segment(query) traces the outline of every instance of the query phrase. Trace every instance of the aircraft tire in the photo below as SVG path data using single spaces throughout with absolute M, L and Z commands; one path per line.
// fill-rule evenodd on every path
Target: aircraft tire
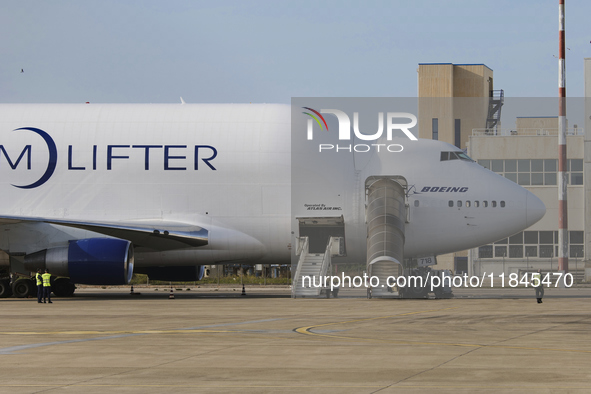
M 437 299 L 445 298 L 445 294 L 442 288 L 440 287 L 436 287 L 432 290 L 434 290 L 434 294 Z
M 31 279 L 19 279 L 13 283 L 12 288 L 13 295 L 19 298 L 25 298 L 29 296 L 36 296 L 36 287 Z
M 52 292 L 58 297 L 69 297 L 73 296 L 75 289 L 75 285 L 71 283 L 68 278 L 57 278 L 53 283 L 52 288 Z
M 425 287 L 408 287 L 407 289 L 406 287 L 404 294 L 404 298 L 410 298 L 414 299 L 427 298 L 428 296 L 428 289 Z
M 0 280 L 0 298 L 7 298 L 11 296 L 12 296 L 12 289 L 10 285 L 10 281 L 8 280 Z

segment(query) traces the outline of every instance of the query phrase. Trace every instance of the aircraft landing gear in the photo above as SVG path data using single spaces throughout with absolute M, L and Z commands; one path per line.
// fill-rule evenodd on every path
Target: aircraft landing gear
M 76 288 L 75 285 L 70 282 L 68 278 L 56 278 L 52 285 L 52 292 L 58 297 L 72 297 Z
M 25 278 L 21 278 L 16 280 L 12 285 L 12 291 L 15 296 L 19 298 L 25 298 L 29 296 L 36 297 L 37 289 L 33 280 Z
M 11 296 L 12 296 L 12 288 L 11 288 L 9 279 L 2 279 L 4 280 L 0 280 L 0 298 L 7 298 Z

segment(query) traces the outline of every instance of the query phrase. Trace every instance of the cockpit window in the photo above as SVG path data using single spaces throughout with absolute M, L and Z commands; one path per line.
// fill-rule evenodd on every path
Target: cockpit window
M 474 161 L 466 154 L 462 152 L 456 152 L 456 153 L 461 160 Z
M 461 151 L 454 151 L 452 152 L 441 152 L 440 161 L 454 160 L 458 160 L 473 161 L 470 157 L 463 152 Z

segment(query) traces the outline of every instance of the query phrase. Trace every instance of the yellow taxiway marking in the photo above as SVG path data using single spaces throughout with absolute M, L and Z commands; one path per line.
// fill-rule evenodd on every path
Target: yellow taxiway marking
M 295 331 L 301 334 L 343 340 L 349 340 L 406 345 L 439 346 L 471 347 L 474 348 L 499 348 L 506 349 L 529 350 L 576 353 L 591 353 L 591 350 L 563 349 L 558 349 L 534 347 L 503 345 L 496 345 L 461 343 L 435 342 L 407 341 L 394 340 L 344 336 L 340 335 L 335 335 L 327 333 L 315 333 L 312 330 L 322 327 L 382 319 L 386 319 L 391 318 L 431 312 L 436 312 L 460 308 L 458 307 L 438 309 L 404 313 L 393 315 L 371 318 L 353 320 L 321 324 L 297 328 Z
M 499 385 L 442 385 L 406 384 L 392 386 L 386 385 L 331 385 L 327 384 L 309 385 L 211 385 L 167 384 L 83 384 L 70 383 L 58 384 L 8 384 L 1 385 L 4 387 L 33 387 L 37 388 L 46 387 L 97 387 L 116 388 L 120 387 L 137 388 L 210 388 L 214 389 L 231 388 L 237 389 L 240 388 L 253 388 L 268 389 L 273 388 L 277 389 L 302 388 L 326 388 L 386 388 L 390 387 L 399 389 L 404 388 L 445 389 L 500 389 L 523 390 L 560 389 L 561 390 L 567 389 L 576 390 L 587 390 L 590 388 L 586 385 L 576 386 L 544 386 L 537 384 L 531 386 Z
M 194 329 L 189 329 L 187 330 L 182 329 L 178 330 L 142 330 L 120 331 L 56 331 L 34 332 L 21 332 L 17 331 L 13 332 L 0 332 L 0 335 L 114 335 L 137 334 L 172 334 L 195 333 L 231 333 L 240 332 L 242 331 L 228 330 L 216 330 Z
M 365 321 L 369 321 L 383 319 L 387 319 L 396 317 L 405 316 L 416 314 L 443 311 L 447 310 L 456 309 L 460 307 L 449 307 L 451 308 L 436 309 L 421 311 L 403 313 L 392 315 L 370 318 L 359 319 L 353 320 L 328 323 L 310 326 L 298 328 L 299 329 L 294 330 L 299 333 L 312 335 L 323 336 L 328 336 L 324 334 L 314 333 L 309 330 L 327 326 L 345 324 Z

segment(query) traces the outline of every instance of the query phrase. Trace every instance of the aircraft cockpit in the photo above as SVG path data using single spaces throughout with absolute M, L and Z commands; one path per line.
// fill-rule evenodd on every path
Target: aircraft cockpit
M 474 162 L 475 161 L 468 156 L 468 155 L 461 151 L 450 151 L 448 152 L 441 152 L 441 156 L 440 161 L 457 160 L 461 160 Z

